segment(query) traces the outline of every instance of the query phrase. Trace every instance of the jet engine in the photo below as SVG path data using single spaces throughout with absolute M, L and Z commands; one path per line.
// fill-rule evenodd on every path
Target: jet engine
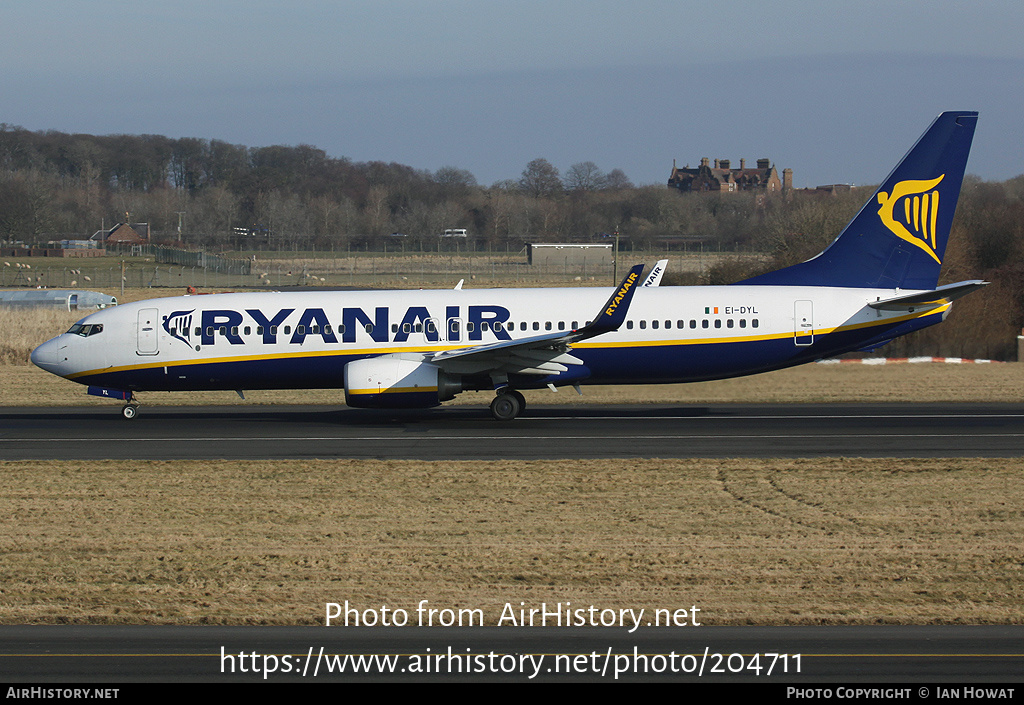
M 345 366 L 344 377 L 347 406 L 366 408 L 419 408 L 432 407 L 450 399 L 463 390 L 460 377 L 446 374 L 438 366 L 419 359 L 410 359 L 395 355 L 386 355 L 350 362 Z

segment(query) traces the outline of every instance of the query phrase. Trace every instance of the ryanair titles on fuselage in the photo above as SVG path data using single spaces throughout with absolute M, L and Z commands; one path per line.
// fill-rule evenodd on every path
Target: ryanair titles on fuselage
M 444 307 L 444 317 L 440 318 L 423 306 L 409 306 L 393 330 L 390 307 L 374 307 L 372 314 L 359 307 L 341 308 L 340 325 L 335 325 L 325 308 L 287 308 L 268 310 L 248 307 L 242 311 L 229 309 L 185 310 L 175 311 L 163 317 L 162 327 L 165 332 L 188 345 L 213 345 L 218 335 L 232 345 L 246 344 L 238 330 L 245 325 L 255 325 L 264 345 L 272 345 L 281 342 L 300 345 L 309 337 L 320 337 L 325 344 L 355 343 L 360 329 L 376 343 L 406 343 L 413 332 L 422 333 L 428 342 L 440 342 L 442 330 L 448 341 L 482 341 L 485 331 L 489 331 L 499 340 L 512 340 L 505 326 L 510 317 L 509 309 L 495 305 L 471 305 L 464 307 L 450 305 Z M 286 332 L 284 326 L 287 321 L 290 330 Z M 451 321 L 459 321 L 458 325 L 452 326 Z M 199 325 L 192 327 L 197 317 Z

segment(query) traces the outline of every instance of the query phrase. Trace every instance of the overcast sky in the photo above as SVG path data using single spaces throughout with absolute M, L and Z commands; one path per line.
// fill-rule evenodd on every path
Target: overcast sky
M 673 162 L 696 164 L 701 157 L 755 160 L 764 157 L 793 170 L 796 185 L 879 182 L 940 110 L 981 110 L 969 171 L 989 180 L 1024 174 L 1020 124 L 1024 111 L 1024 3 L 1019 0 L 824 3 L 820 0 L 740 1 L 715 4 L 685 0 L 516 0 L 348 0 L 344 2 L 233 0 L 159 2 L 108 0 L 5 0 L 0 7 L 0 121 L 30 129 L 99 134 L 125 133 L 214 138 L 248 146 L 310 144 L 357 161 L 395 161 L 431 171 L 447 164 L 470 170 L 482 184 L 519 177 L 528 161 L 544 156 L 563 172 L 573 163 L 590 160 L 606 171 L 620 167 L 635 183 L 664 183 Z

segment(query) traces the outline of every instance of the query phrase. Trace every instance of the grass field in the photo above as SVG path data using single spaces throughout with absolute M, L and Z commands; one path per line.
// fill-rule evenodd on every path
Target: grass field
M 572 406 L 596 403 L 681 404 L 735 403 L 904 402 L 1024 402 L 1024 365 L 1014 363 L 961 365 L 929 363 L 875 366 L 855 364 L 829 365 L 810 365 L 743 378 L 677 385 L 582 386 L 583 397 L 571 389 L 526 391 L 529 405 L 554 404 Z M 118 407 L 115 402 L 85 395 L 85 387 L 26 365 L 0 365 L 0 406 L 71 405 L 107 406 L 115 414 Z M 246 391 L 244 402 L 232 391 L 202 392 L 154 392 L 138 394 L 143 405 L 178 405 L 313 404 L 344 405 L 344 391 L 339 389 Z M 486 408 L 494 394 L 486 392 L 466 392 L 445 405 L 474 405 Z
M 413 611 L 424 598 L 434 607 L 480 609 L 492 625 L 504 604 L 569 602 L 577 606 L 687 609 L 696 604 L 703 624 L 1019 623 L 1024 589 L 1024 464 L 1019 460 L 865 460 L 717 461 L 652 459 L 643 461 L 483 462 L 404 462 L 325 460 L 302 462 L 166 462 L 0 463 L 0 510 L 8 518 L 0 534 L 0 623 L 322 624 L 326 601 Z

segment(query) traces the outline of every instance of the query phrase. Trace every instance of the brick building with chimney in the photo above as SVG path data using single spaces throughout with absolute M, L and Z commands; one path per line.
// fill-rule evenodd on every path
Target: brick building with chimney
M 715 159 L 713 167 L 708 158 L 703 158 L 698 168 L 678 168 L 674 161 L 672 173 L 668 181 L 668 186 L 684 192 L 735 192 L 746 191 L 779 192 L 792 189 L 792 169 L 783 170 L 781 178 L 779 172 L 769 159 L 758 159 L 756 168 L 747 168 L 745 159 L 741 159 L 739 168 L 732 168 L 730 160 Z

